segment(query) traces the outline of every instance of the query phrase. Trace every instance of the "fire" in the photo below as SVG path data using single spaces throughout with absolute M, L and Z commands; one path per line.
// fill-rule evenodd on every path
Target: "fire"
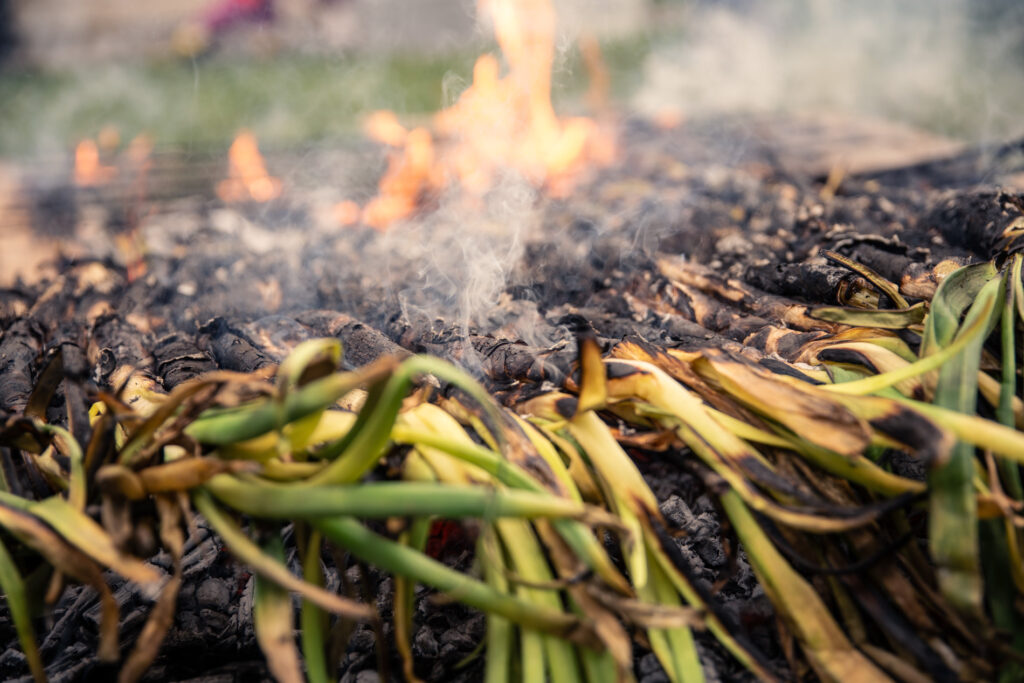
M 391 223 L 413 213 L 420 204 L 425 194 L 436 186 L 438 181 L 433 139 L 429 131 L 423 128 L 417 128 L 403 135 L 403 144 L 400 153 L 392 153 L 388 168 L 379 184 L 379 195 L 368 203 L 364 209 L 362 218 L 367 224 L 379 229 L 385 228 Z
M 147 266 L 139 226 L 141 218 L 148 212 L 147 187 L 153 148 L 153 142 L 149 135 L 141 133 L 132 139 L 126 148 L 121 149 L 121 135 L 115 127 L 107 126 L 100 131 L 95 139 L 84 139 L 76 145 L 73 177 L 74 183 L 80 187 L 97 187 L 107 184 L 117 177 L 120 189 L 128 190 L 123 203 L 125 230 L 114 235 L 114 241 L 125 265 L 129 282 L 133 281 L 145 274 Z M 104 158 L 116 165 L 102 163 Z
M 513 169 L 534 185 L 558 197 L 568 194 L 585 168 L 609 164 L 614 156 L 614 137 L 594 120 L 581 117 L 562 119 L 556 115 L 551 100 L 551 77 L 555 52 L 555 13 L 550 0 L 480 0 L 479 9 L 490 17 L 508 70 L 503 76 L 497 57 L 483 54 L 474 65 L 473 82 L 453 105 L 434 116 L 433 133 L 424 128 L 407 131 L 392 112 L 377 112 L 368 119 L 365 130 L 373 138 L 393 148 L 387 169 L 379 184 L 378 195 L 363 208 L 361 221 L 380 230 L 416 212 L 440 189 L 455 184 L 471 196 L 482 196 L 506 169 Z M 354 222 L 352 202 L 343 202 L 335 211 L 346 225 Z M 587 63 L 599 63 L 595 43 L 585 47 Z
M 111 166 L 105 165 L 101 162 L 99 146 L 91 139 L 85 139 L 78 143 L 75 150 L 74 183 L 80 187 L 94 187 L 108 183 L 117 175 L 117 169 Z
M 229 203 L 251 200 L 258 202 L 266 202 L 277 198 L 281 192 L 281 180 L 268 174 L 255 137 L 249 131 L 242 131 L 235 139 L 229 150 L 229 177 L 217 184 L 217 194 L 222 200 Z

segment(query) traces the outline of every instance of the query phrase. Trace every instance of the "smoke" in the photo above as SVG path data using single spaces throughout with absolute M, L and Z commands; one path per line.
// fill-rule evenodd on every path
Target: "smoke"
M 671 108 L 693 117 L 800 110 L 832 110 L 894 118 L 965 139 L 986 140 L 1024 134 L 1024 21 L 1024 10 L 1009 0 L 866 0 L 838 3 L 825 0 L 752 1 L 600 0 L 601 12 L 588 0 L 565 0 L 560 18 L 554 58 L 556 75 L 563 77 L 574 35 L 594 30 L 593 21 L 656 34 L 629 108 L 652 115 Z M 120 124 L 124 138 L 160 122 L 159 143 L 198 149 L 212 139 L 227 139 L 241 121 L 272 148 L 317 138 L 338 152 L 295 153 L 291 168 L 269 167 L 286 181 L 296 206 L 332 206 L 337 199 L 367 198 L 382 169 L 378 151 L 350 143 L 358 112 L 388 105 L 409 119 L 438 104 L 451 105 L 468 84 L 469 64 L 424 95 L 425 78 L 403 79 L 404 62 L 367 53 L 349 63 L 341 57 L 309 62 L 200 62 L 143 69 L 125 66 L 88 67 L 61 85 L 60 95 L 22 116 L 31 128 L 0 136 L 6 146 L 49 151 L 70 150 L 79 133 L 91 135 L 109 118 Z M 257 253 L 280 282 L 285 306 L 345 305 L 378 326 L 399 315 L 412 326 L 468 335 L 478 328 L 540 345 L 551 341 L 552 324 L 541 324 L 538 306 L 530 301 L 530 243 L 544 227 L 534 186 L 510 171 L 483 198 L 469 198 L 449 189 L 427 210 L 384 234 L 344 235 L 330 214 L 314 231 L 303 224 L 275 240 L 251 225 L 209 225 L 208 229 L 229 235 L 237 252 Z M 568 271 L 592 258 L 601 230 L 613 223 L 625 232 L 621 252 L 600 254 L 601 260 L 629 265 L 632 257 L 655 251 L 661 238 L 677 224 L 688 200 L 659 189 L 657 198 L 612 217 L 604 206 L 592 232 L 561 241 L 557 265 Z M 489 44 L 490 26 L 473 18 L 474 1 L 458 0 L 448 8 L 463 40 Z M 667 38 L 659 21 L 643 28 L 642 18 L 656 7 L 681 7 L 682 28 Z M 305 256 L 318 266 L 332 260 L 327 276 L 339 283 L 337 299 L 315 293 Z M 400 3 L 367 4 L 379 30 L 389 29 L 385 6 L 394 12 Z M 400 19 L 411 30 L 427 34 L 416 18 L 430 13 L 422 9 Z M 281 216 L 252 215 L 258 225 L 280 227 Z M 153 242 L 167 231 L 152 229 Z
M 526 240 L 537 227 L 537 190 L 517 174 L 509 173 L 484 197 L 468 198 L 456 188 L 443 192 L 435 209 L 396 225 L 361 246 L 358 268 L 362 279 L 384 289 L 388 300 L 397 302 L 403 321 L 422 329 L 441 326 L 437 331 L 451 332 L 453 323 L 462 337 L 474 332 L 477 326 L 486 326 L 508 284 L 511 272 L 523 258 Z
M 691 115 L 806 110 L 828 110 L 897 119 L 941 133 L 975 141 L 1024 134 L 1024 122 L 1019 115 L 1024 99 L 1024 7 L 1012 0 L 862 0 L 855 2 L 833 2 L 826 0 L 787 0 L 763 4 L 736 0 L 729 2 L 699 2 L 686 6 L 681 37 L 656 47 L 647 61 L 634 103 L 641 112 L 654 113 L 669 107 Z
M 687 3 L 682 31 L 673 40 L 657 40 L 639 78 L 640 85 L 630 105 L 639 112 L 652 115 L 669 108 L 694 116 L 805 111 L 833 111 L 895 119 L 963 139 L 984 140 L 1024 134 L 1024 120 L 1015 115 L 1024 105 L 1024 28 L 1024 11 L 1004 0 L 865 0 L 841 4 L 823 0 L 784 0 L 772 3 L 728 0 Z M 526 243 L 540 229 L 535 190 L 511 173 L 471 211 L 456 191 L 449 191 L 438 207 L 381 237 L 377 261 L 389 263 L 384 280 L 399 302 L 404 320 L 420 326 L 442 321 L 456 322 L 463 335 L 478 327 L 540 344 L 550 343 L 551 325 L 540 325 L 537 308 L 521 295 L 509 301 L 509 286 L 517 287 L 530 265 Z M 628 252 L 647 253 L 655 250 L 665 226 L 673 223 L 666 207 L 647 206 L 629 224 Z M 597 235 L 574 244 L 580 254 L 562 254 L 567 268 L 590 257 Z M 451 74 L 444 81 L 444 102 L 452 103 L 467 82 Z M 563 59 L 566 33 L 561 32 L 557 61 Z

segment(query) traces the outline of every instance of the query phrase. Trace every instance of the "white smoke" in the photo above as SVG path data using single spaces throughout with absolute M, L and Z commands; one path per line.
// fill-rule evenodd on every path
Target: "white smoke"
M 829 110 L 898 119 L 939 132 L 975 140 L 1024 134 L 1024 120 L 1019 115 L 1024 89 L 1024 23 L 1020 5 L 1000 0 L 860 0 L 852 3 L 827 0 L 784 0 L 768 3 L 734 1 L 693 3 L 683 16 L 683 36 L 656 47 L 645 65 L 643 83 L 633 102 L 641 112 L 652 113 L 671 108 L 691 115 L 806 110 Z
M 361 260 L 367 276 L 388 288 L 401 307 L 402 317 L 410 323 L 429 326 L 434 320 L 447 327 L 453 322 L 464 337 L 475 324 L 484 324 L 499 305 L 513 268 L 522 260 L 528 235 L 538 226 L 536 189 L 516 174 L 508 174 L 484 198 L 467 198 L 455 188 L 442 195 L 437 208 L 394 226 L 366 245 Z

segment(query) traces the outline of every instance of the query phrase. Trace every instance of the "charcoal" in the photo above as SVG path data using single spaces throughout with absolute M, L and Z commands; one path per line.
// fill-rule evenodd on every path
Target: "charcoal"
M 995 257 L 1004 244 L 1003 237 L 1004 230 L 1024 218 L 1024 196 L 1001 191 L 981 191 L 965 194 L 952 194 L 939 203 L 924 219 L 926 224 L 937 229 L 950 244 L 968 249 L 978 257 L 988 259 Z
M 195 597 L 200 607 L 218 607 L 227 604 L 231 596 L 231 591 L 222 580 L 210 578 L 199 585 L 195 592 Z
M 483 357 L 484 370 L 488 377 L 497 382 L 520 380 L 535 382 L 549 381 L 561 385 L 567 375 L 569 365 L 574 354 L 573 350 L 566 348 L 543 349 L 530 347 L 525 344 L 484 336 L 475 336 L 470 339 L 474 351 Z
M 670 679 L 666 673 L 662 670 L 643 675 L 640 679 L 641 683 L 669 683 Z
M 94 318 L 103 313 L 113 312 L 113 302 L 118 301 L 123 294 L 125 276 L 120 269 L 105 261 L 96 259 L 83 259 L 61 264 L 61 273 L 33 303 L 30 315 L 48 329 L 54 330 L 70 318 L 82 320 Z
M 106 313 L 97 318 L 90 327 L 88 354 L 90 362 L 96 367 L 95 374 L 98 383 L 102 384 L 125 379 L 121 370 L 128 369 L 142 371 L 149 371 L 153 369 L 153 358 L 150 351 L 153 347 L 151 336 L 115 313 Z
M 199 332 L 198 346 L 217 362 L 219 366 L 225 369 L 241 372 L 252 372 L 273 364 L 271 358 L 256 346 L 238 330 L 234 328 L 223 318 L 215 318 L 204 325 Z
M 0 670 L 19 670 L 27 668 L 27 659 L 23 652 L 14 648 L 9 648 L 0 655 Z M 5 637 L 10 638 L 11 634 L 6 634 Z
M 371 669 L 353 670 L 351 667 L 341 678 L 339 683 L 378 683 L 382 680 L 379 674 L 376 670 Z
M 309 326 L 316 336 L 333 337 L 340 339 L 343 345 L 346 363 L 353 367 L 360 367 L 385 356 L 406 357 L 410 352 L 393 342 L 381 332 L 345 314 L 326 310 L 305 311 L 296 317 L 299 322 Z
M 154 342 L 153 352 L 155 363 L 155 371 L 165 388 L 170 389 L 185 381 L 192 379 L 202 374 L 217 369 L 217 365 L 210 356 L 198 348 L 192 339 L 180 333 L 174 333 Z
M 44 338 L 43 330 L 31 319 L 24 319 L 15 323 L 5 330 L 0 338 L 0 411 L 13 414 L 21 413 L 27 404 L 35 383 L 34 378 L 37 360 L 41 352 Z
M 32 292 L 19 288 L 0 288 L 0 331 L 6 329 L 9 325 L 25 316 L 29 309 L 33 296 Z
M 418 630 L 413 640 L 414 653 L 418 658 L 435 659 L 440 651 L 440 646 L 436 637 L 434 628 L 427 624 Z
M 319 228 L 300 194 L 271 206 L 216 207 L 204 198 L 180 199 L 169 188 L 155 188 L 166 214 L 143 231 L 147 246 L 144 277 L 103 257 L 59 262 L 53 279 L 0 290 L 0 415 L 21 414 L 49 359 L 59 351 L 63 366 L 47 415 L 83 440 L 92 388 L 114 389 L 134 372 L 153 377 L 167 390 L 214 370 L 269 371 L 305 338 L 332 337 L 343 342 L 346 367 L 359 367 L 386 356 L 428 353 L 459 362 L 508 403 L 563 385 L 575 367 L 575 332 L 582 322 L 607 348 L 626 338 L 684 350 L 720 349 L 794 375 L 779 359 L 795 360 L 804 346 L 834 329 L 807 315 L 807 305 L 834 304 L 842 287 L 867 285 L 820 255 L 827 248 L 866 265 L 900 286 L 911 300 L 929 295 L 937 284 L 932 268 L 947 258 L 963 264 L 987 259 L 1002 247 L 1002 231 L 1024 214 L 1024 199 L 1013 193 L 971 188 L 977 169 L 967 157 L 886 174 L 850 177 L 828 201 L 820 194 L 820 179 L 783 166 L 770 142 L 736 143 L 750 138 L 742 121 L 694 122 L 672 133 L 633 119 L 623 131 L 621 163 L 595 174 L 566 198 L 538 198 L 535 208 L 541 230 L 523 233 L 521 262 L 502 264 L 502 283 L 481 310 L 463 310 L 457 295 L 422 276 L 422 263 L 402 259 L 401 249 L 371 230 Z M 758 651 L 782 680 L 791 679 L 771 607 L 742 552 L 723 543 L 721 517 L 691 454 L 670 450 L 637 462 L 669 525 L 661 539 L 710 605 Z M 145 680 L 270 680 L 251 626 L 253 579 L 200 520 L 186 541 L 181 592 L 173 627 Z M 412 645 L 417 675 L 428 681 L 480 680 L 485 654 L 458 668 L 485 638 L 485 618 L 474 610 L 439 600 L 422 586 L 416 592 Z M 40 647 L 53 680 L 100 680 L 112 672 L 95 661 L 98 600 L 93 589 L 71 585 L 50 612 Z M 401 671 L 389 623 L 378 630 L 362 623 L 344 645 L 337 677 L 346 682 L 371 683 Z M 44 207 L 38 228 L 68 234 L 80 202 L 109 203 L 111 192 L 62 192 Z M 707 631 L 695 633 L 707 680 L 752 680 Z M 35 496 L 50 489 L 20 451 L 0 447 L 0 463 L 15 492 Z M 134 643 L 153 598 L 125 583 L 112 583 L 123 611 L 122 646 Z M 0 636 L 8 646 L 0 659 L 0 677 L 18 681 L 26 673 L 9 620 L 0 612 Z M 365 581 L 385 623 L 391 615 L 392 580 L 373 570 Z M 636 674 L 643 683 L 668 680 L 652 652 L 636 647 Z M 889 463 L 896 473 L 923 480 L 926 464 L 894 453 Z M 448 547 L 440 559 L 462 571 L 471 571 L 472 552 Z M 340 588 L 345 568 L 326 562 L 328 588 Z M 172 568 L 164 552 L 151 560 L 166 573 Z M 428 220 L 415 239 L 433 239 Z M 362 571 L 352 568 L 353 584 L 362 585 Z M 202 192 L 201 184 L 189 178 L 189 191 Z
M 914 270 L 926 254 L 916 250 L 913 258 L 908 255 L 908 249 L 902 244 L 888 245 L 878 245 L 862 242 L 849 249 L 840 250 L 843 254 L 868 267 L 887 279 L 899 283 L 903 277 Z
M 754 266 L 747 270 L 746 279 L 749 283 L 766 291 L 772 291 L 820 304 L 840 303 L 837 299 L 836 293 L 841 283 L 850 279 L 850 271 L 822 263 L 805 263 L 767 265 L 762 267 Z

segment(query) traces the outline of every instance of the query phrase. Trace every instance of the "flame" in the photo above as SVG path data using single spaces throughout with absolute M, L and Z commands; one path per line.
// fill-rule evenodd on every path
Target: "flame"
M 362 208 L 356 202 L 349 200 L 338 202 L 334 207 L 334 217 L 338 224 L 345 226 L 349 226 L 358 224 L 362 218 Z
M 404 144 L 401 153 L 392 154 L 388 168 L 380 182 L 379 195 L 367 204 L 363 212 L 363 220 L 369 225 L 382 230 L 391 223 L 413 213 L 426 193 L 435 186 L 437 180 L 433 140 L 429 131 L 423 128 L 417 128 L 404 135 Z
M 281 192 L 281 180 L 269 175 L 267 171 L 255 137 L 249 131 L 242 131 L 237 135 L 228 152 L 229 162 L 229 177 L 217 184 L 217 194 L 224 201 L 230 203 L 250 200 L 258 202 L 266 202 L 277 198 Z
M 101 163 L 99 147 L 93 139 L 85 139 L 78 143 L 75 150 L 74 179 L 75 184 L 81 187 L 93 187 L 102 185 L 111 181 L 117 175 L 117 169 Z
M 142 133 L 133 138 L 125 149 L 121 149 L 121 134 L 114 126 L 107 126 L 100 131 L 95 139 L 84 139 L 76 145 L 73 178 L 75 184 L 80 187 L 97 187 L 107 184 L 118 176 L 120 187 L 129 191 L 124 197 L 124 221 L 127 227 L 123 231 L 114 235 L 114 244 L 126 267 L 127 277 L 130 282 L 142 277 L 147 269 L 144 247 L 139 229 L 140 221 L 148 209 L 146 203 L 148 176 L 150 170 L 153 141 L 147 134 Z M 117 165 L 103 164 L 104 157 L 114 161 Z
M 403 145 L 407 135 L 407 131 L 392 111 L 377 111 L 370 115 L 364 126 L 365 133 L 374 140 L 393 147 L 399 147 Z
M 551 77 L 554 60 L 555 13 L 550 0 L 479 0 L 479 11 L 490 16 L 508 71 L 503 76 L 497 57 L 483 54 L 474 66 L 472 83 L 452 106 L 434 116 L 434 134 L 423 128 L 407 131 L 392 112 L 376 112 L 367 119 L 366 132 L 374 139 L 394 148 L 374 199 L 363 208 L 361 221 L 380 230 L 416 212 L 439 190 L 455 183 L 470 196 L 483 196 L 506 169 L 514 169 L 534 185 L 558 197 L 568 194 L 585 168 L 611 163 L 615 150 L 614 136 L 591 118 L 558 118 L 551 102 Z M 335 207 L 345 224 L 354 223 L 351 201 Z M 588 64 L 601 66 L 595 43 L 584 47 Z

